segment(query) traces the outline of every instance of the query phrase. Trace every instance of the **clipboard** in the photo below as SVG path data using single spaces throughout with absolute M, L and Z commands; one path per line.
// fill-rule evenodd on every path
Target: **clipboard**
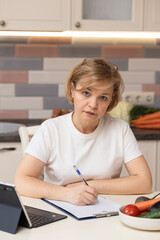
M 80 206 L 74 205 L 70 203 L 61 201 L 58 201 L 46 199 L 41 199 L 48 203 L 54 206 L 60 210 L 77 219 L 78 220 L 83 220 L 93 218 L 108 217 L 118 215 L 118 211 L 120 207 L 120 205 L 99 195 L 95 203 L 90 205 Z

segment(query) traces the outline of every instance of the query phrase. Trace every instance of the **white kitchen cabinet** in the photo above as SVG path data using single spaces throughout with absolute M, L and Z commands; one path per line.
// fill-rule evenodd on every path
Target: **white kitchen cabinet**
M 157 177 L 157 141 L 151 140 L 148 140 L 144 141 L 138 141 L 139 145 L 140 148 L 148 164 L 152 174 L 153 186 L 153 190 L 156 190 L 157 182 L 156 175 Z
M 0 30 L 20 30 L 43 31 L 55 31 L 70 30 L 70 11 L 71 7 L 70 2 L 72 0 L 14 0 L 0 0 Z
M 160 31 L 160 1 L 158 0 L 145 0 L 144 13 L 144 30 L 147 31 Z
M 143 22 L 143 0 L 123 0 L 119 1 L 115 0 L 77 0 L 72 2 L 72 30 L 89 31 L 127 31 L 142 30 Z
M 87 31 L 160 31 L 160 0 L 123 0 L 119 1 L 115 0 L 32 0 L 0 0 L 0 30 L 4 30 L 45 31 L 62 31 L 66 30 Z
M 77 0 L 72 2 L 72 30 L 83 31 L 160 31 L 160 0 L 123 0 L 119 1 L 115 0 Z
M 156 175 L 157 179 L 157 191 L 160 191 L 160 139 L 157 144 L 158 145 L 157 154 L 157 177 Z
M 140 149 L 146 160 L 148 164 L 152 175 L 153 185 L 153 190 L 157 190 L 157 144 L 158 144 L 156 140 L 144 140 L 146 141 L 139 140 L 138 142 Z M 129 175 L 128 174 L 126 170 L 125 167 L 123 167 L 121 175 L 121 177 Z M 160 182 L 159 180 L 159 184 L 160 186 Z
M 1 142 L 0 145 L 0 149 L 5 148 L 15 147 L 17 149 L 10 151 L 9 150 L 3 151 L 1 149 L 0 154 L 0 182 L 14 183 L 14 176 L 17 168 L 22 158 L 22 150 L 21 143 L 19 142 Z

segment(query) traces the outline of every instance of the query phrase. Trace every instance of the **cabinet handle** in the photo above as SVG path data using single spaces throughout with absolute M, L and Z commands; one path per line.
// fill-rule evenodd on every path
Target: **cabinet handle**
M 81 23 L 80 22 L 76 22 L 75 25 L 78 29 L 79 28 L 81 27 Z
M 4 20 L 0 20 L 0 25 L 3 26 L 6 24 Z

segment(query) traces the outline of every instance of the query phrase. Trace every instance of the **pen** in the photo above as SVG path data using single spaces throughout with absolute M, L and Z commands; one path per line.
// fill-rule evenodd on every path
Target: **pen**
M 73 167 L 77 173 L 82 179 L 85 184 L 88 185 L 88 184 L 82 175 L 78 168 L 74 165 Z

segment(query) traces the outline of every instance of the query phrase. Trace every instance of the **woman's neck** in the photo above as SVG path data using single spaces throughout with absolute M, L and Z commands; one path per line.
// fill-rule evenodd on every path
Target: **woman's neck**
M 73 111 L 72 117 L 72 121 L 77 130 L 84 134 L 89 134 L 91 133 L 97 128 L 99 121 L 95 122 L 86 121 L 82 121 L 76 117 L 75 113 Z

